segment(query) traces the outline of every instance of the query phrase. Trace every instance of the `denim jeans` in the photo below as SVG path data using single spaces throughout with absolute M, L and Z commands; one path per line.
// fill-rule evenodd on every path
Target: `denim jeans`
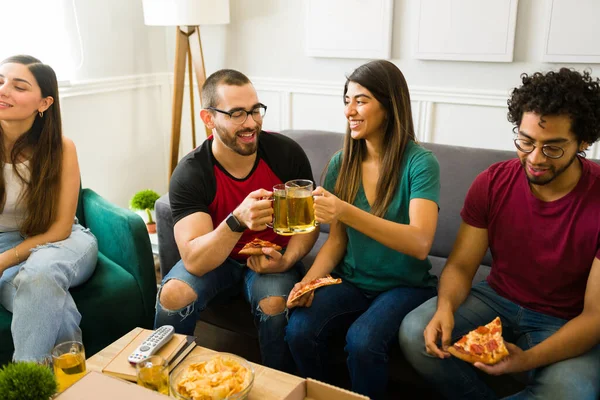
M 437 298 L 433 298 L 409 314 L 402 323 L 399 334 L 400 345 L 406 357 L 416 370 L 443 395 L 450 399 L 496 399 L 497 395 L 478 377 L 474 367 L 453 357 L 444 360 L 428 355 L 425 351 L 423 331 L 437 309 Z M 471 293 L 455 314 L 455 324 L 452 334 L 452 342 L 456 341 L 466 333 L 478 326 L 483 325 L 500 316 L 503 326 L 503 337 L 508 341 L 526 350 L 540 343 L 561 328 L 568 321 L 523 308 L 500 296 L 485 282 L 480 282 L 472 288 Z M 542 399 L 546 400 L 583 399 L 597 400 L 600 393 L 600 345 L 597 345 L 585 354 L 530 371 L 527 375 L 528 384 L 525 390 L 507 398 L 514 399 Z
M 79 325 L 81 316 L 68 289 L 86 282 L 94 272 L 98 255 L 97 240 L 91 232 L 77 223 L 73 225 L 71 234 L 67 239 L 38 246 L 32 250 L 27 260 L 5 270 L 0 277 L 0 303 L 13 315 L 11 329 L 15 350 L 13 357 L 14 361 L 46 361 L 54 345 L 66 341 L 75 340 L 82 341 L 82 335 Z M 0 252 L 11 251 L 13 247 L 23 242 L 25 238 L 19 232 L 0 232 Z
M 165 310 L 159 302 L 162 286 L 158 293 L 156 305 L 155 328 L 165 325 L 173 325 L 176 332 L 189 335 L 194 333 L 195 326 L 201 312 L 212 302 L 226 300 L 238 294 L 242 290 L 244 298 L 248 301 L 257 328 L 262 360 L 263 364 L 269 367 L 287 372 L 293 372 L 293 364 L 288 347 L 284 340 L 285 327 L 288 321 L 288 309 L 276 315 L 268 315 L 263 313 L 259 305 L 260 300 L 270 297 L 282 297 L 286 299 L 294 285 L 301 279 L 302 265 L 301 261 L 284 273 L 258 274 L 229 257 L 222 265 L 200 277 L 193 275 L 186 270 L 181 259 L 163 279 L 162 285 L 172 279 L 176 279 L 187 283 L 197 295 L 197 299 L 192 303 L 178 310 Z
M 436 288 L 398 287 L 379 294 L 374 297 L 366 296 L 359 288 L 343 280 L 341 284 L 327 286 L 317 289 L 311 306 L 307 308 L 297 308 L 292 311 L 285 335 L 292 354 L 301 375 L 326 382 L 331 380 L 327 373 L 330 367 L 327 361 L 330 359 L 327 349 L 331 338 L 346 336 L 345 350 L 348 355 L 347 362 L 353 391 L 366 395 L 374 399 L 384 398 L 388 379 L 388 350 L 396 339 L 397 331 L 404 316 L 426 300 L 436 295 Z

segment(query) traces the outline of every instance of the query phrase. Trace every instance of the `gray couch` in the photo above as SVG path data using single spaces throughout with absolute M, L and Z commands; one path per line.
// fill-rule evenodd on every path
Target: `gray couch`
M 432 272 L 439 275 L 450 252 L 461 220 L 459 216 L 467 190 L 477 174 L 493 163 L 515 157 L 515 152 L 464 147 L 430 143 L 423 143 L 424 147 L 433 151 L 439 162 L 441 170 L 441 188 L 439 221 L 430 257 L 433 267 Z M 221 351 L 231 351 L 236 348 L 240 351 L 247 346 L 255 346 L 257 336 L 248 305 L 239 297 L 230 302 L 220 303 L 211 306 L 201 314 L 201 322 L 206 329 L 197 332 L 198 342 Z M 314 178 L 318 182 L 322 182 L 322 173 L 332 155 L 342 147 L 344 134 L 337 132 L 329 132 L 312 130 L 290 130 L 281 132 L 297 141 L 305 150 L 312 166 Z M 180 258 L 174 239 L 172 221 L 167 193 L 156 202 L 157 227 L 161 270 L 163 277 Z M 403 359 L 398 346 L 391 350 L 390 369 L 390 378 L 393 382 L 410 384 L 425 387 L 413 370 Z M 316 254 L 328 235 L 328 227 L 324 224 L 317 243 L 303 261 L 306 267 L 310 267 Z M 509 378 L 501 382 L 495 381 L 493 386 L 497 387 L 499 394 L 512 392 L 520 387 L 519 383 Z M 489 272 L 491 264 L 491 256 L 489 250 L 473 281 L 477 282 L 485 278 Z M 226 332 L 236 332 L 238 335 L 228 343 L 221 338 L 227 336 Z M 343 363 L 343 355 L 338 347 L 338 360 Z M 206 337 L 205 331 L 209 331 L 213 337 Z

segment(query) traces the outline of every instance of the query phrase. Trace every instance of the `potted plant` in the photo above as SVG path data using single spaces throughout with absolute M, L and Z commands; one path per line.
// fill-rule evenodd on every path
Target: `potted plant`
M 49 399 L 57 393 L 58 385 L 52 370 L 47 366 L 32 362 L 14 362 L 6 365 L 0 369 L 0 398 L 4 400 L 30 400 Z
M 160 198 L 160 195 L 156 192 L 150 189 L 146 189 L 138 192 L 134 195 L 130 202 L 130 207 L 135 210 L 145 211 L 147 216 L 146 224 L 149 233 L 156 233 L 156 224 L 152 216 L 152 212 L 154 209 L 155 202 Z

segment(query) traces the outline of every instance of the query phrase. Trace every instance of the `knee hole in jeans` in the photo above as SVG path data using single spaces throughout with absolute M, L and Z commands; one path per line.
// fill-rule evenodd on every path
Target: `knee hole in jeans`
M 197 296 L 193 289 L 185 282 L 175 279 L 171 279 L 162 286 L 160 294 L 160 303 L 162 307 L 168 310 L 177 310 L 187 306 L 196 300 Z
M 262 299 L 259 303 L 259 306 L 263 313 L 269 315 L 274 315 L 282 313 L 286 307 L 286 300 L 282 297 L 273 296 Z

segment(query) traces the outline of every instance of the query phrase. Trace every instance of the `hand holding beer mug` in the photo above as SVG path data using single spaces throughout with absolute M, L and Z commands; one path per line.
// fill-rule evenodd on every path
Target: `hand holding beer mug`
M 314 231 L 317 225 L 315 218 L 313 203 L 313 190 L 314 186 L 313 181 L 301 179 L 289 181 L 285 183 L 287 202 L 287 220 L 289 229 L 295 233 L 306 233 Z
M 322 187 L 317 187 L 314 192 L 314 204 L 315 219 L 318 223 L 329 224 L 338 220 L 342 212 L 342 208 L 345 203 Z
M 137 384 L 151 390 L 158 392 L 162 394 L 169 395 L 169 369 L 166 360 L 161 356 L 157 355 L 153 355 L 141 361 L 136 364 L 137 380 Z
M 62 392 L 83 377 L 86 373 L 85 352 L 83 344 L 77 341 L 68 341 L 57 345 L 52 349 L 53 369 L 58 385 L 58 392 Z

